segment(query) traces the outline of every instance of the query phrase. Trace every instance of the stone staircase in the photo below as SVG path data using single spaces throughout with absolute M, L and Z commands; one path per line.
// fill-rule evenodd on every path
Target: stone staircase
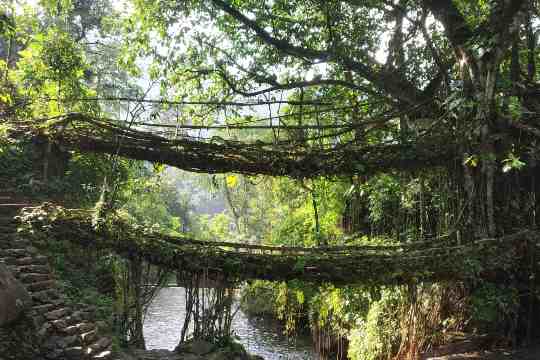
M 40 254 L 37 248 L 33 247 L 30 241 L 19 236 L 16 231 L 17 225 L 14 217 L 22 207 L 29 206 L 26 202 L 14 199 L 11 194 L 14 192 L 8 188 L 0 188 L 0 262 L 4 262 L 19 281 L 23 283 L 33 300 L 32 308 L 27 312 L 26 317 L 34 331 L 39 344 L 35 344 L 41 357 L 45 359 L 68 359 L 72 360 L 93 359 L 112 359 L 112 339 L 105 337 L 100 337 L 96 326 L 92 321 L 93 311 L 86 307 L 74 308 L 67 305 L 49 267 L 47 257 Z M 18 354 L 0 354 L 0 360 L 7 359 L 19 359 Z

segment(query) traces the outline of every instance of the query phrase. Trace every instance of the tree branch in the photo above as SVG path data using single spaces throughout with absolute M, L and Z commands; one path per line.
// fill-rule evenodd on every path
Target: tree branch
M 273 81 L 274 85 L 260 90 L 250 92 L 239 89 L 233 81 L 223 72 L 219 72 L 220 77 L 225 81 L 232 91 L 246 97 L 251 97 L 261 95 L 270 92 L 280 90 L 286 90 L 309 87 L 328 85 L 336 85 L 355 90 L 363 91 L 369 93 L 374 93 L 371 89 L 347 81 L 335 79 L 326 79 L 318 78 L 311 80 L 294 81 L 286 83 L 280 83 Z
M 274 37 L 266 31 L 255 21 L 250 19 L 228 3 L 221 0 L 211 0 L 214 4 L 226 13 L 254 32 L 260 40 L 267 44 L 288 55 L 303 59 L 332 62 L 336 63 L 359 74 L 379 89 L 400 101 L 410 105 L 414 105 L 425 102 L 427 99 L 423 95 L 423 93 L 405 78 L 395 71 L 389 71 L 385 69 L 378 63 L 372 60 L 366 54 L 368 65 L 338 53 L 326 50 L 320 50 L 298 46 L 282 39 L 278 39 Z
M 462 49 L 468 40 L 472 38 L 473 32 L 470 28 L 452 0 L 423 0 L 424 6 L 430 10 L 433 14 L 443 25 L 448 38 L 455 49 Z

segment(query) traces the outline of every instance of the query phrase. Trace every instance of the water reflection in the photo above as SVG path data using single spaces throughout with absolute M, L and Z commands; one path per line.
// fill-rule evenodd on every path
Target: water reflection
M 233 320 L 233 329 L 235 334 L 250 353 L 259 355 L 268 360 L 281 359 L 294 360 L 315 359 L 310 339 L 306 335 L 290 339 L 282 335 L 276 324 L 263 319 L 248 318 L 240 309 Z M 178 343 L 184 316 L 184 306 L 185 300 L 183 288 L 175 287 L 163 288 L 150 306 L 144 325 L 145 338 L 148 349 L 173 349 Z

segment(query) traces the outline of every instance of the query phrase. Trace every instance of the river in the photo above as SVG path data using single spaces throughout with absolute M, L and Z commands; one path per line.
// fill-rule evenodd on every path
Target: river
M 316 358 L 311 343 L 311 339 L 307 336 L 300 336 L 293 338 L 288 338 L 282 335 L 277 325 L 263 319 L 248 318 L 240 309 L 233 320 L 234 332 L 249 353 L 260 355 L 266 360 L 300 360 Z M 178 344 L 184 316 L 184 289 L 179 287 L 166 287 L 161 290 L 150 306 L 144 325 L 144 331 L 147 349 L 167 349 L 172 350 Z

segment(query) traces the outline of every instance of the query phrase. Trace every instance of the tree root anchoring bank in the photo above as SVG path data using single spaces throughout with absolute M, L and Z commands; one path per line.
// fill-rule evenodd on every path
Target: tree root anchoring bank
M 177 279 L 179 284 L 185 288 L 185 316 L 180 339 L 180 348 L 189 338 L 200 339 L 213 343 L 224 343 L 229 341 L 232 335 L 231 330 L 232 321 L 235 313 L 233 310 L 233 297 L 235 284 L 227 281 L 214 281 L 211 287 L 208 286 L 209 279 L 207 272 L 192 274 L 184 272 L 177 272 Z

